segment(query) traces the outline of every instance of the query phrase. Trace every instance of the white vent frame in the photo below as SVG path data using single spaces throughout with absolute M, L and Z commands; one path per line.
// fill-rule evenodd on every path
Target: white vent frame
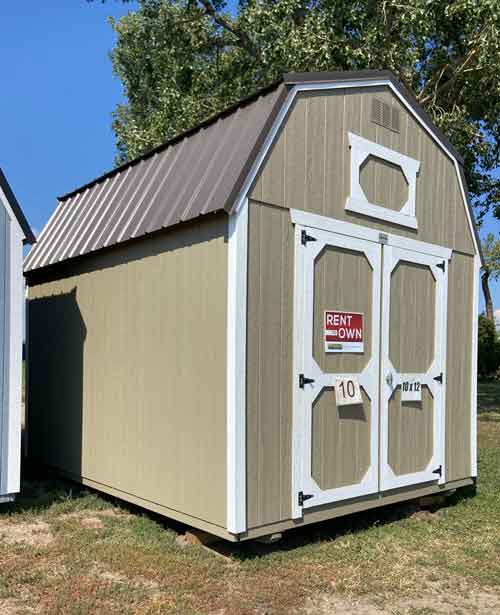
M 416 216 L 416 181 L 420 166 L 420 161 L 401 154 L 391 149 L 373 142 L 348 131 L 348 137 L 351 153 L 350 194 L 346 201 L 345 210 L 371 217 L 416 230 L 418 226 Z M 408 183 L 408 200 L 398 212 L 370 202 L 367 198 L 361 186 L 360 179 L 361 166 L 370 155 L 400 167 Z

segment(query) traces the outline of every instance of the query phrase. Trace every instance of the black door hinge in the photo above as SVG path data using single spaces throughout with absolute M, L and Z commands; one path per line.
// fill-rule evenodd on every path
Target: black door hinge
M 442 474 L 442 465 L 440 465 L 437 469 L 433 470 L 433 472 L 431 473 L 438 474 L 441 478 Z
M 440 383 L 441 385 L 443 382 L 443 373 L 441 372 L 438 376 L 434 377 L 433 380 Z
M 301 490 L 298 494 L 298 505 L 302 507 L 303 506 L 305 501 L 314 497 L 312 494 L 304 494 Z
M 443 262 L 436 265 L 439 268 L 444 272 L 445 271 L 445 267 L 446 263 L 444 260 Z
M 310 384 L 315 382 L 315 380 L 310 378 L 307 378 L 303 375 L 305 374 L 300 374 L 299 377 L 299 387 L 303 389 L 306 384 Z
M 302 245 L 306 246 L 308 242 L 313 241 L 317 241 L 317 239 L 315 237 L 308 235 L 306 231 L 302 229 L 301 234 L 301 241 Z

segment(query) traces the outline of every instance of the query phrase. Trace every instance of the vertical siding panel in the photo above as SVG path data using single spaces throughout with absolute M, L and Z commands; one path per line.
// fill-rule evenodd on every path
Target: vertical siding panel
M 298 98 L 294 104 L 293 109 L 289 117 L 285 128 L 286 136 L 285 169 L 285 175 L 284 179 L 286 187 L 286 207 L 300 209 L 304 209 L 305 193 L 305 170 L 306 164 L 305 155 L 307 140 L 306 115 L 307 98 Z
M 348 168 L 350 155 L 345 127 L 345 99 L 344 90 L 327 94 L 325 98 L 326 102 L 325 147 L 325 202 L 324 215 L 333 216 L 338 208 L 337 203 L 344 203 L 349 190 L 349 175 Z
M 293 228 L 287 210 L 250 203 L 248 314 L 247 374 L 247 460 L 247 517 L 250 528 L 282 520 L 290 517 L 291 491 L 291 452 L 293 313 Z
M 285 196 L 284 192 L 285 184 L 284 178 L 285 168 L 285 144 L 284 135 L 277 139 L 273 147 L 269 156 L 268 162 L 265 166 L 262 176 L 261 194 L 259 199 L 257 190 L 253 197 L 259 200 L 264 200 L 269 203 L 280 205 L 285 202 Z
M 326 136 L 325 127 L 325 108 L 326 102 L 324 96 L 312 96 L 307 98 L 307 113 L 306 118 L 307 132 L 306 155 L 306 183 L 305 187 L 303 208 L 318 214 L 324 214 L 325 151 L 325 140 Z
M 446 425 L 446 481 L 453 480 L 470 476 L 470 456 L 471 452 L 470 439 L 471 410 L 470 406 L 471 374 L 471 331 L 470 326 L 473 316 L 473 294 L 474 264 L 473 257 L 454 253 L 449 267 L 448 317 L 447 338 L 448 345 L 447 354 Z
M 261 270 L 260 221 L 263 208 L 250 202 L 249 210 L 248 235 L 248 283 L 247 294 L 248 310 L 247 333 L 247 520 L 249 527 L 259 526 L 260 514 L 260 471 L 260 439 L 260 384 L 259 380 L 260 374 L 260 345 L 259 324 L 261 320 L 261 303 L 260 280 Z

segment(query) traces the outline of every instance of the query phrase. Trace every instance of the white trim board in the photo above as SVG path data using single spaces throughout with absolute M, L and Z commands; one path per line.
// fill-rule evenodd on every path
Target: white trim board
M 474 260 L 473 293 L 473 324 L 471 350 L 472 357 L 471 362 L 471 377 L 472 379 L 471 388 L 471 476 L 477 477 L 477 372 L 478 350 L 478 328 L 479 306 L 479 283 L 481 264 L 480 255 L 475 255 Z
M 385 237 L 384 242 L 388 245 L 440 257 L 447 260 L 451 259 L 452 249 L 408 238 L 395 234 L 383 232 L 363 226 L 295 209 L 290 209 L 290 214 L 292 223 L 337 233 L 361 238 L 381 244 L 381 236 Z
M 24 235 L 18 224 L 12 224 L 11 228 L 10 293 L 10 351 L 8 423 L 8 443 L 6 489 L 7 495 L 20 492 L 21 431 L 22 379 L 23 316 L 22 312 L 25 293 L 24 289 L 23 266 L 23 241 Z
M 246 507 L 246 343 L 247 321 L 247 262 L 248 240 L 248 202 L 237 214 L 229 217 L 228 241 L 227 346 L 227 511 L 226 527 L 231 534 L 240 534 L 247 530 Z
M 246 201 L 250 190 L 261 167 L 298 93 L 304 91 L 314 91 L 359 88 L 370 88 L 384 86 L 388 87 L 394 95 L 417 122 L 433 139 L 453 162 L 461 191 L 463 204 L 476 252 L 480 255 L 480 250 L 466 196 L 466 190 L 462 180 L 459 164 L 454 155 L 438 136 L 423 120 L 388 78 L 368 79 L 370 80 L 360 78 L 359 80 L 352 80 L 329 82 L 318 82 L 299 84 L 291 87 L 287 98 L 283 104 L 248 174 L 230 212 L 231 215 L 239 211 Z

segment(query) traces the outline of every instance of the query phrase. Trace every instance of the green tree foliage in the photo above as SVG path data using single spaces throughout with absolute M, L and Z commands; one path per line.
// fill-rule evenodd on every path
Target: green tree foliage
M 485 379 L 497 376 L 500 365 L 500 344 L 494 323 L 483 315 L 480 314 L 478 328 L 478 374 L 479 378 Z
M 419 101 L 464 156 L 470 191 L 480 216 L 489 209 L 500 218 L 500 182 L 492 172 L 499 165 L 500 108 L 500 2 L 496 0 L 314 0 L 240 0 L 236 15 L 228 14 L 226 2 L 218 0 L 139 0 L 139 10 L 111 23 L 118 38 L 111 56 L 115 72 L 122 81 L 128 102 L 115 110 L 114 123 L 120 161 L 134 157 L 274 80 L 286 71 L 345 70 L 372 68 L 389 68 L 415 93 Z

